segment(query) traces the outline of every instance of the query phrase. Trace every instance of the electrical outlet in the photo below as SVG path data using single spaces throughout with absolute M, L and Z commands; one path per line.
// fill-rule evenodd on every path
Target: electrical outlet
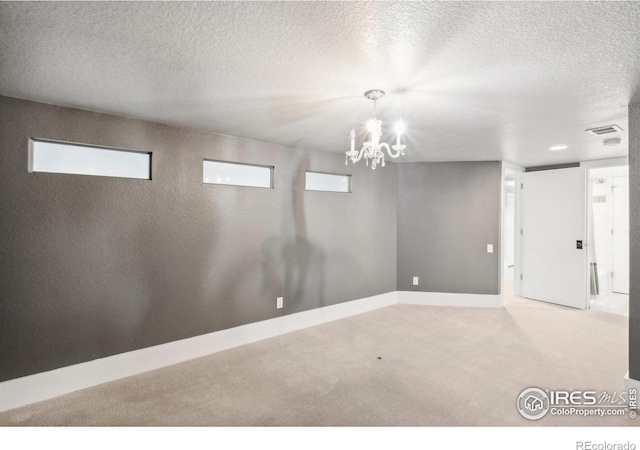
M 276 305 L 277 309 L 279 309 L 283 308 L 283 297 L 279 297 L 278 296 Z
M 493 251 L 493 244 L 487 244 L 487 253 L 493 253 L 494 249 Z
M 414 286 L 418 286 L 419 284 L 419 277 L 413 277 L 413 284 Z

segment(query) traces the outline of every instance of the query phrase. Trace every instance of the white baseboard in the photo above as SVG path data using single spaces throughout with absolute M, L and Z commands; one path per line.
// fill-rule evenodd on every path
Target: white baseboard
M 306 311 L 168 343 L 98 359 L 7 381 L 0 382 L 0 412 L 48 399 L 115 380 L 153 370 L 283 334 L 366 312 L 398 303 L 443 306 L 500 307 L 502 303 L 500 295 L 486 295 L 395 291 L 370 297 Z
M 370 297 L 293 314 L 151 347 L 124 353 L 15 379 L 0 382 L 0 412 L 12 409 L 104 383 L 171 365 L 290 332 L 396 304 L 397 298 L 395 291 Z
M 397 291 L 398 303 L 403 304 L 411 304 L 433 306 L 479 307 L 485 307 L 498 308 L 502 306 L 502 297 L 500 294 L 494 295 L 454 293 L 421 292 L 415 291 Z
M 629 378 L 629 373 L 627 372 L 624 378 L 624 387 L 625 391 L 629 392 L 630 389 L 636 389 L 637 393 L 640 393 L 640 381 L 635 379 Z

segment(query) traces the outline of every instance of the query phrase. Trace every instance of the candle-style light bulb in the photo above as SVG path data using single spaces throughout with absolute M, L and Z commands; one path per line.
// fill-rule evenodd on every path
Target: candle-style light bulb
M 355 131 L 353 128 L 350 133 L 351 145 L 351 150 L 352 154 L 354 152 L 355 144 Z
M 397 134 L 397 140 L 396 145 L 398 145 L 398 147 L 401 143 L 401 135 L 404 130 L 404 124 L 400 121 L 396 123 L 394 128 Z
M 370 133 L 369 134 L 369 142 L 373 142 L 374 140 L 375 120 L 376 119 L 370 119 L 367 123 L 367 129 Z

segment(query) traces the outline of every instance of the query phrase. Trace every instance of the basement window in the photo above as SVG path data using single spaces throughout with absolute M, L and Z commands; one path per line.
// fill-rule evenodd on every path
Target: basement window
M 351 193 L 351 175 L 346 175 L 317 172 L 306 171 L 306 191 L 323 191 L 328 192 Z
M 50 141 L 44 140 L 30 139 L 29 172 L 35 172 L 82 175 L 139 179 L 151 180 L 151 153 L 81 144 Z
M 255 165 L 233 162 L 226 162 L 210 160 L 203 160 L 203 183 L 212 184 L 242 186 L 266 188 L 273 189 L 273 166 L 267 166 Z

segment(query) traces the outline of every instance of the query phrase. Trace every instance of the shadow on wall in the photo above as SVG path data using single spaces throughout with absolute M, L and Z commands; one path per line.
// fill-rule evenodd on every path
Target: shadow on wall
M 23 239 L 38 237 L 33 255 L 16 262 L 0 267 L 1 282 L 12 289 L 2 293 L 0 304 L 0 359 L 7 364 L 0 371 L 0 377 L 8 379 L 127 351 L 167 342 L 326 305 L 326 253 L 309 240 L 304 184 L 309 157 L 301 154 L 280 181 L 288 188 L 277 190 L 217 189 L 168 171 L 163 178 L 178 181 L 150 183 L 129 180 L 42 176 L 33 178 L 40 203 L 53 205 L 44 217 L 26 216 L 30 228 Z M 15 297 L 43 299 L 27 312 L 20 303 L 8 300 Z M 24 283 L 14 274 L 19 269 L 42 281 L 38 283 Z M 176 172 L 187 163 L 176 159 L 166 170 Z M 19 323 L 32 323 L 37 332 L 26 333 Z M 285 297 L 284 309 L 276 310 L 276 297 Z M 281 210 L 280 217 L 270 221 L 273 210 Z M 18 248 L 26 246 L 15 238 L 12 245 Z M 223 208 L 230 203 L 239 208 Z M 183 142 L 170 142 L 177 148 Z
M 304 187 L 306 172 L 309 167 L 308 156 L 299 161 L 294 174 L 292 190 L 285 190 L 285 200 L 280 234 L 267 239 L 262 246 L 262 267 L 264 278 L 264 285 L 267 291 L 277 296 L 285 296 L 285 311 L 300 311 L 325 305 L 324 292 L 324 252 L 309 241 L 307 227 L 304 202 Z
M 236 218 L 229 216 L 218 219 L 218 227 L 228 239 L 217 239 L 214 247 L 209 247 L 209 259 L 204 265 L 209 273 L 204 278 L 204 290 L 202 297 L 201 314 L 207 317 L 209 330 L 197 330 L 200 334 L 272 318 L 287 313 L 292 313 L 324 306 L 326 302 L 324 297 L 325 287 L 324 252 L 308 240 L 304 199 L 304 177 L 309 164 L 307 158 L 303 157 L 292 172 L 293 181 L 283 181 L 294 189 L 282 189 L 283 200 L 273 202 L 282 212 L 280 227 L 271 226 L 268 215 L 273 209 L 270 204 L 256 215 L 250 215 L 252 222 L 243 219 L 236 223 Z M 276 297 L 284 297 L 284 309 L 276 310 Z M 251 232 L 243 239 L 228 240 L 230 229 L 237 238 Z M 270 194 L 279 195 L 272 190 L 264 198 L 272 198 Z M 228 254 L 221 260 L 220 253 Z M 244 228 L 235 228 L 239 223 Z

